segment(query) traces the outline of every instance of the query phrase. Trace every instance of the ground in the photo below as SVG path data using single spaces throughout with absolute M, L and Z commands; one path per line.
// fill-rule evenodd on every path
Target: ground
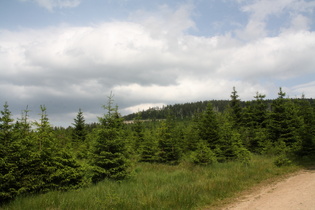
M 267 183 L 263 186 L 257 187 L 250 191 L 250 193 L 246 193 L 239 198 L 234 202 L 223 207 L 222 210 L 315 210 L 315 167 L 314 167 L 307 170 L 303 170 L 288 177 L 283 180 L 277 182 Z

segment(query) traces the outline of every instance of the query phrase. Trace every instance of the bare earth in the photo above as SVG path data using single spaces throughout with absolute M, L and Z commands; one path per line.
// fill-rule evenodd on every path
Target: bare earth
M 281 181 L 276 183 L 268 184 L 256 190 L 248 195 L 243 196 L 236 201 L 236 202 L 224 207 L 223 210 L 315 210 L 315 168 L 301 171 Z

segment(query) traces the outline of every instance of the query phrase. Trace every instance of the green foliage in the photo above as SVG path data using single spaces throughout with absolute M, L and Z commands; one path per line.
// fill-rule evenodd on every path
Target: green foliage
M 272 104 L 272 110 L 268 126 L 269 134 L 271 139 L 275 145 L 279 142 L 284 143 L 287 148 L 292 152 L 296 152 L 296 151 L 300 150 L 302 140 L 301 137 L 301 132 L 303 129 L 303 122 L 302 118 L 298 114 L 298 109 L 296 105 L 292 101 L 288 99 L 284 99 L 285 93 L 283 93 L 281 87 L 278 95 L 279 95 L 278 99 L 274 100 Z
M 69 192 L 50 192 L 44 195 L 27 197 L 20 197 L 15 201 L 2 207 L 3 210 L 46 209 L 124 209 L 128 210 L 135 209 L 143 210 L 152 209 L 219 209 L 217 205 L 225 203 L 225 199 L 236 196 L 242 191 L 271 178 L 279 177 L 285 174 L 296 171 L 299 168 L 293 165 L 286 167 L 277 167 L 273 164 L 274 158 L 259 156 L 254 156 L 249 165 L 245 166 L 240 162 L 229 162 L 203 167 L 188 163 L 177 165 L 151 164 L 145 163 L 137 164 L 136 171 L 136 175 L 131 179 L 120 182 L 116 182 L 111 180 L 105 180 L 91 187 Z
M 230 119 L 228 117 L 223 115 L 221 118 L 220 133 L 221 141 L 219 149 L 217 153 L 218 154 L 218 158 L 220 161 L 229 160 L 240 159 L 246 161 L 251 158 L 250 157 L 250 152 L 246 149 L 242 143 L 241 136 L 237 131 L 233 129 L 232 125 L 228 119 Z
M 257 92 L 255 97 L 253 98 L 257 99 L 253 102 L 252 109 L 252 118 L 253 124 L 255 128 L 265 128 L 266 126 L 268 114 L 267 111 L 267 105 L 264 101 L 264 99 L 266 96 Z
M 1 112 L 0 123 L 0 182 L 0 203 L 7 201 L 11 199 L 17 195 L 18 187 L 16 174 L 18 166 L 19 165 L 15 162 L 19 160 L 17 156 L 19 149 L 19 144 L 15 142 L 15 140 L 13 137 L 13 123 L 12 125 L 13 120 L 11 117 L 11 113 L 9 107 L 7 103 L 5 103 Z
M 146 137 L 140 147 L 140 161 L 143 162 L 151 162 L 149 163 L 157 162 L 158 160 L 158 154 L 159 150 L 158 146 L 158 142 L 156 138 L 155 134 L 154 134 L 150 132 Z
M 306 156 L 310 155 L 315 154 L 315 115 L 314 110 L 311 105 L 309 101 L 305 100 L 304 97 L 300 100 L 296 100 L 295 102 L 299 107 L 298 112 L 298 116 L 301 116 L 303 120 L 304 125 L 301 129 L 301 133 L 302 141 L 300 150 L 298 151 L 298 155 L 301 156 Z
M 285 98 L 285 94 L 280 87 L 279 96 L 276 100 L 264 100 L 265 95 L 257 93 L 254 101 L 241 102 L 234 87 L 230 101 L 210 101 L 171 105 L 160 109 L 154 108 L 139 113 L 132 124 L 125 124 L 118 111 L 118 107 L 113 105 L 113 95 L 108 96 L 108 103 L 103 106 L 105 114 L 99 118 L 99 123 L 85 124 L 83 114 L 80 108 L 72 127 L 65 128 L 59 127 L 51 128 L 45 106 L 41 106 L 40 120 L 32 124 L 28 122 L 29 112 L 27 108 L 22 113 L 21 118 L 14 122 L 6 102 L 0 116 L 0 198 L 2 203 L 20 195 L 31 194 L 56 190 L 67 190 L 76 189 L 84 185 L 88 186 L 93 182 L 99 182 L 116 185 L 112 180 L 120 180 L 120 183 L 127 183 L 139 178 L 139 168 L 135 171 L 136 176 L 131 176 L 131 165 L 138 161 L 150 167 L 168 168 L 185 166 L 190 170 L 203 170 L 219 168 L 237 162 L 240 168 L 246 166 L 246 170 L 252 167 L 252 153 L 266 155 L 270 158 L 277 157 L 272 163 L 276 166 L 285 166 L 293 164 L 293 160 L 310 159 L 315 152 L 315 127 L 314 100 L 308 99 L 293 99 Z M 195 203 L 195 197 L 201 197 L 190 189 L 191 185 L 186 185 L 181 189 L 191 192 L 187 201 L 187 195 L 181 195 L 179 190 L 175 190 L 170 187 L 167 192 L 158 191 L 155 195 L 163 200 L 174 194 L 178 202 L 183 202 L 190 206 Z M 103 201 L 96 201 L 103 207 L 104 202 L 111 202 L 116 204 L 108 208 L 125 206 L 119 202 L 121 198 L 109 191 Z M 184 172 L 180 171 L 170 175 L 175 181 Z M 223 182 L 209 184 L 213 190 L 218 188 Z M 147 198 L 148 205 L 142 205 L 146 208 L 151 208 L 152 199 Z M 159 179 L 159 186 L 166 181 L 166 177 Z M 216 177 L 216 175 L 207 172 L 207 177 Z M 226 186 L 228 188 L 234 184 L 229 182 Z M 204 184 L 204 178 L 197 182 Z M 152 120 L 142 120 L 152 116 Z M 286 166 L 281 168 L 275 170 L 285 170 Z M 177 206 L 172 204 L 166 207 L 172 207 Z M 186 196 L 186 201 L 180 197 Z M 123 180 L 128 177 L 132 179 Z
M 35 123 L 36 128 L 35 132 L 31 132 L 29 123 L 27 121 L 27 114 L 26 110 L 23 120 L 15 125 L 13 130 L 10 131 L 10 136 L 14 136 L 6 146 L 7 153 L 1 153 L 5 155 L 1 159 L 1 173 L 0 178 L 1 184 L 0 188 L 2 201 L 10 200 L 16 196 L 26 193 L 31 193 L 46 192 L 53 189 L 67 190 L 77 188 L 82 185 L 81 184 L 84 172 L 78 163 L 66 152 L 56 146 L 52 133 L 52 129 L 49 124 L 45 106 L 41 106 L 41 112 L 42 110 L 40 121 Z M 1 118 L 5 120 L 10 118 Z
M 230 94 L 231 100 L 229 104 L 229 111 L 231 118 L 233 122 L 233 126 L 238 127 L 242 124 L 242 109 L 241 102 L 238 95 L 236 90 L 234 86 L 233 89 L 231 96 Z
M 219 125 L 217 119 L 216 113 L 214 112 L 213 107 L 211 103 L 209 103 L 207 109 L 204 111 L 199 119 L 197 128 L 198 130 L 198 134 L 200 138 L 201 139 L 206 141 L 212 150 L 216 149 L 220 143 L 219 129 Z
M 158 143 L 159 153 L 158 151 L 159 160 L 157 161 L 164 163 L 177 164 L 179 161 L 182 155 L 182 150 L 180 146 L 181 140 L 180 136 L 178 135 L 179 133 L 176 127 L 175 126 L 174 117 L 173 119 L 170 115 L 167 120 L 161 122 L 161 125 L 159 129 L 158 136 Z
M 136 117 L 132 126 L 134 141 L 134 148 L 136 151 L 140 149 L 140 147 L 144 142 L 145 141 L 144 136 L 144 129 L 141 120 L 141 114 L 139 113 L 137 117 Z
M 72 132 L 72 137 L 73 141 L 75 141 L 84 142 L 87 134 L 85 126 L 85 121 L 82 110 L 80 108 L 76 118 L 74 120 L 74 124 L 73 122 L 74 127 L 73 134 Z
M 113 95 L 108 96 L 108 104 L 103 106 L 107 111 L 107 114 L 104 114 L 104 116 L 99 118 L 101 125 L 99 128 L 95 129 L 96 135 L 95 144 L 92 151 L 92 159 L 91 163 L 93 167 L 94 174 L 92 178 L 92 182 L 97 182 L 107 178 L 118 180 L 124 179 L 130 175 L 130 162 L 127 156 L 126 143 L 125 145 L 126 140 L 124 139 L 123 132 L 123 124 L 122 119 L 119 115 L 117 105 L 114 109 L 112 105 L 113 101 Z
M 200 141 L 197 145 L 197 146 L 196 150 L 192 152 L 191 156 L 192 162 L 198 165 L 210 165 L 217 162 L 216 154 L 211 150 L 207 142 L 203 141 Z
M 274 162 L 275 165 L 279 167 L 288 166 L 292 165 L 293 164 L 292 162 L 286 155 L 282 154 L 281 155 L 277 157 L 277 158 Z

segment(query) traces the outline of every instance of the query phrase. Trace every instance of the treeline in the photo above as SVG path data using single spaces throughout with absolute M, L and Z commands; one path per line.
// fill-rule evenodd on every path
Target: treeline
M 237 91 L 233 88 L 230 101 L 211 102 L 189 103 L 183 105 L 175 105 L 160 111 L 165 112 L 162 116 L 155 115 L 148 121 L 143 121 L 145 112 L 135 113 L 133 124 L 125 124 L 114 103 L 112 93 L 108 98 L 108 102 L 103 106 L 105 113 L 99 119 L 98 123 L 86 124 L 84 118 L 84 114 L 80 108 L 71 128 L 54 128 L 50 125 L 45 106 L 41 106 L 41 118 L 35 122 L 29 122 L 28 116 L 29 110 L 24 110 L 21 119 L 16 120 L 12 119 L 8 104 L 4 104 L 0 119 L 0 201 L 4 202 L 12 199 L 19 195 L 42 193 L 52 190 L 70 190 L 89 186 L 105 179 L 122 180 L 134 175 L 132 166 L 138 162 L 143 162 L 167 164 L 177 164 L 184 160 L 196 164 L 208 166 L 215 163 L 238 160 L 247 165 L 250 161 L 252 154 L 274 155 L 278 157 L 275 164 L 279 166 L 290 164 L 292 160 L 302 157 L 309 157 L 315 154 L 315 109 L 310 100 L 304 98 L 298 99 L 288 99 L 280 87 L 277 99 L 267 102 L 264 95 L 257 93 L 252 102 L 242 102 L 237 94 Z
M 213 106 L 215 111 L 223 113 L 228 106 L 229 106 L 230 100 L 205 100 L 207 101 L 202 101 L 186 103 L 180 104 L 168 105 L 160 107 L 151 107 L 146 110 L 139 111 L 138 113 L 133 113 L 123 116 L 126 121 L 133 120 L 138 116 L 140 111 L 142 121 L 143 120 L 149 120 L 160 119 L 165 119 L 170 112 L 178 120 L 184 120 L 188 119 L 189 120 L 193 118 L 196 114 L 205 111 L 210 102 Z M 267 105 L 267 109 L 270 111 L 273 100 L 271 99 L 266 99 L 262 102 Z M 250 101 L 239 101 L 242 108 L 246 107 L 250 103 L 255 103 L 255 100 Z M 315 99 L 303 98 L 303 100 L 309 101 L 312 106 L 315 106 Z
M 167 116 L 170 112 L 177 119 L 190 119 L 197 113 L 199 113 L 205 110 L 206 110 L 208 103 L 211 102 L 215 110 L 219 112 L 223 112 L 229 103 L 229 100 L 213 100 L 209 101 L 203 101 L 195 102 L 180 104 L 169 105 L 161 107 L 153 107 L 146 110 L 141 111 L 141 117 L 143 120 L 152 119 L 166 119 Z M 137 117 L 138 113 L 134 113 L 124 116 L 125 121 L 126 120 L 132 120 Z

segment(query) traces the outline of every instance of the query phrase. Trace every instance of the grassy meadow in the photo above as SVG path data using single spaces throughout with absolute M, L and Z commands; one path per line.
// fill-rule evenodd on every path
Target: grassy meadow
M 95 185 L 74 191 L 64 192 L 50 192 L 45 194 L 22 197 L 18 197 L 10 203 L 1 207 L 0 209 L 7 209 L 22 210 L 26 209 L 39 210 L 59 210 L 63 209 L 67 210 L 92 209 L 120 209 L 129 210 L 141 209 L 145 210 L 150 209 L 192 209 L 215 208 L 225 203 L 228 198 L 233 198 L 240 192 L 253 186 L 265 180 L 281 176 L 298 170 L 299 166 L 292 165 L 290 166 L 278 167 L 274 165 L 274 158 L 262 156 L 254 156 L 249 164 L 245 165 L 240 162 L 230 162 L 220 163 L 209 166 L 198 166 L 187 162 L 183 162 L 176 166 L 160 164 L 141 163 L 137 163 L 134 169 L 134 175 L 129 179 L 119 182 L 105 180 Z

